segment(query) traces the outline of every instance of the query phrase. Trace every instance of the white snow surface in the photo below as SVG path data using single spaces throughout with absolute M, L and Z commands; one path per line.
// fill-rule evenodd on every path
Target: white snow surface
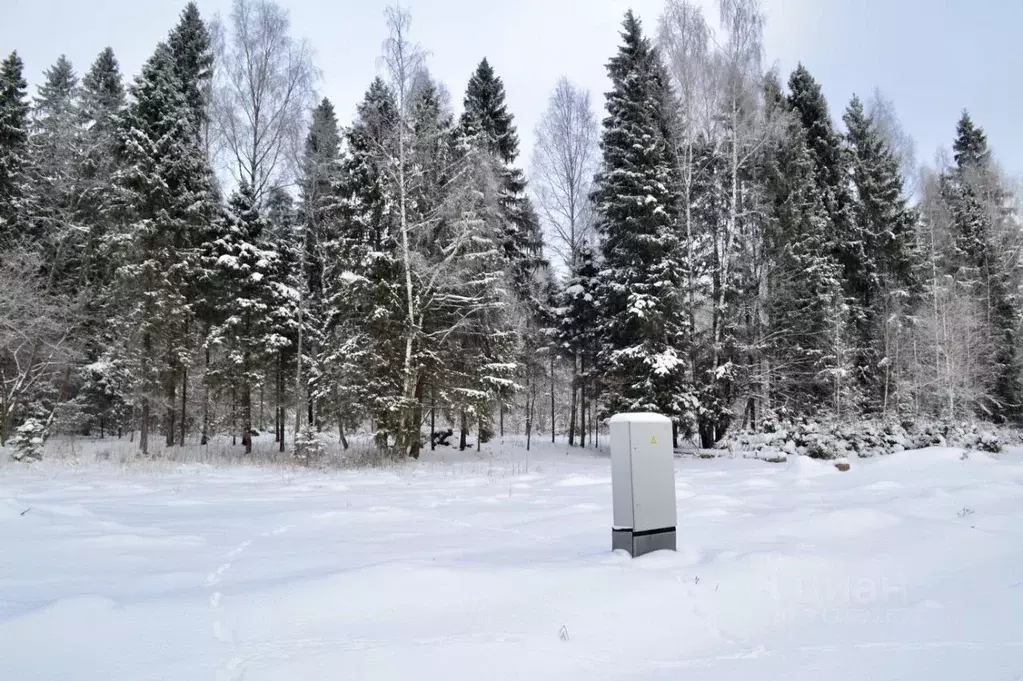
M 634 558 L 610 552 L 610 461 L 606 456 L 540 444 L 530 453 L 509 441 L 475 452 L 427 451 L 422 462 L 383 469 L 326 472 L 166 463 L 130 464 L 53 461 L 31 466 L 0 464 L 0 679 L 24 681 L 411 679 L 708 680 L 1019 679 L 1023 668 L 1023 459 L 1018 450 L 998 457 L 936 448 L 853 462 L 849 472 L 799 456 L 779 465 L 741 458 L 676 460 L 679 550 Z

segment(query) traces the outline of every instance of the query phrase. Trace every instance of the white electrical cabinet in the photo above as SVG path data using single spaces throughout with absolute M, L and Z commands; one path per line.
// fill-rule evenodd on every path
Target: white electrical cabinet
M 671 420 L 663 415 L 651 413 L 627 413 L 615 415 L 610 420 L 613 508 L 612 549 L 626 549 L 633 557 L 658 550 L 675 550 L 677 516 L 674 477 L 674 462 Z

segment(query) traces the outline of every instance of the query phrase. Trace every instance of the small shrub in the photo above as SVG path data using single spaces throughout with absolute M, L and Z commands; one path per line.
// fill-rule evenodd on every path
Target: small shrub
M 807 448 L 806 452 L 809 457 L 816 459 L 830 460 L 836 458 L 834 450 L 827 447 L 825 443 L 818 441 L 813 441 Z
M 993 433 L 988 432 L 981 434 L 976 447 L 982 451 L 992 453 L 1001 453 L 1002 447 L 999 437 Z
M 17 428 L 14 436 L 10 441 L 10 445 L 14 450 L 12 457 L 15 461 L 40 461 L 42 457 L 42 449 L 46 439 L 47 431 L 46 425 L 41 419 L 30 418 Z
M 481 426 L 480 430 L 479 435 L 480 442 L 485 444 L 491 441 L 494 435 L 494 431 L 492 425 L 488 422 L 484 422 Z
M 325 447 L 323 442 L 319 438 L 317 433 L 311 428 L 307 427 L 296 439 L 295 443 L 294 458 L 296 462 L 306 466 L 311 466 L 316 464 L 322 459 L 325 452 Z

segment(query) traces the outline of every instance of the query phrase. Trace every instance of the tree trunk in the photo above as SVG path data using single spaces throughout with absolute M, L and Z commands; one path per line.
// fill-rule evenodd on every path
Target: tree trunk
M 232 384 L 231 395 L 231 422 L 232 446 L 237 446 L 237 398 L 236 387 Z
M 462 409 L 460 415 L 460 443 L 459 445 L 460 451 L 464 451 L 467 446 L 467 427 L 466 414 L 464 409 Z
M 186 429 L 187 399 L 187 382 L 188 376 L 187 367 L 182 367 L 181 409 L 180 414 L 180 437 L 179 446 L 185 447 Z
M 203 382 L 203 402 L 202 427 L 200 445 L 208 445 L 208 439 L 210 420 L 210 401 L 209 378 L 209 371 L 211 360 L 208 346 L 205 350 L 205 358 Z M 209 329 L 207 324 L 207 338 L 209 334 Z
M 349 448 L 349 443 L 345 435 L 343 419 L 340 411 L 337 415 L 338 422 L 339 438 L 341 444 L 344 451 L 347 451 Z
M 296 410 L 295 435 L 297 440 L 301 431 L 302 407 L 302 364 L 303 342 L 303 319 L 304 315 L 305 295 L 300 298 L 298 310 L 297 343 L 297 362 L 295 380 L 295 400 Z M 300 250 L 301 255 L 300 264 L 300 271 L 304 281 L 308 281 L 306 277 L 305 248 Z
M 176 370 L 170 370 L 168 374 L 165 396 L 166 402 L 166 414 L 165 418 L 166 438 L 166 446 L 170 447 L 174 446 L 176 433 L 175 427 L 177 410 L 176 397 Z
M 530 379 L 527 387 L 526 402 L 525 424 L 527 443 L 526 452 L 530 451 L 531 447 L 531 439 L 533 423 L 533 415 L 535 403 L 535 396 L 536 392 L 535 377 L 531 368 L 530 373 Z
M 556 440 L 555 402 L 555 356 L 552 348 L 551 354 L 550 367 L 550 400 L 551 430 L 551 441 L 553 445 Z
M 425 381 L 421 373 L 417 381 L 415 393 L 415 405 L 412 416 L 412 420 L 409 425 L 408 434 L 409 439 L 408 446 L 408 455 L 412 458 L 418 459 L 421 451 L 421 426 L 423 414 L 423 395 L 425 388 Z
M 278 352 L 274 375 L 274 387 L 273 396 L 274 442 L 278 444 L 281 440 L 280 423 L 280 404 L 281 382 L 281 369 L 280 354 Z
M 699 426 L 699 431 L 702 449 L 712 449 L 714 444 L 714 429 L 712 424 L 708 423 L 704 423 Z
M 276 432 L 279 452 L 284 454 L 286 447 L 286 436 L 285 432 L 286 428 L 286 414 L 284 402 L 284 364 L 283 353 L 279 351 L 278 356 L 277 378 L 276 385 Z
M 585 449 L 587 436 L 587 405 L 586 388 L 585 359 L 580 357 L 580 374 L 581 378 L 580 385 L 580 413 L 579 436 L 579 446 Z
M 481 451 L 482 436 L 483 430 L 483 419 L 481 415 L 478 421 L 477 447 L 477 452 Z
M 141 417 L 139 441 L 139 448 L 143 455 L 148 455 L 148 443 L 150 412 L 150 407 L 148 398 L 144 398 L 141 411 Z
M 503 396 L 499 394 L 499 426 L 500 436 L 503 438 L 505 434 L 504 418 L 505 412 L 505 406 Z
M 573 356 L 572 361 L 571 393 L 570 410 L 570 417 L 568 437 L 569 447 L 574 446 L 575 442 L 575 432 L 577 424 L 577 413 L 578 373 L 578 359 Z
M 430 429 L 430 435 L 431 451 L 434 451 L 436 447 L 436 440 L 435 436 L 436 430 L 436 387 L 435 384 L 431 386 L 431 396 Z
M 252 453 L 252 439 L 253 421 L 252 398 L 252 390 L 247 377 L 242 385 L 242 426 L 244 429 L 242 436 L 242 442 L 247 455 Z

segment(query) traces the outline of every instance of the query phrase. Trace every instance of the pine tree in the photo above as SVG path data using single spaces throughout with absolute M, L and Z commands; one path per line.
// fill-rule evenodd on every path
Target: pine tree
M 669 140 L 665 139 L 664 113 L 669 85 L 658 55 L 643 35 L 639 21 L 630 10 L 625 16 L 622 47 L 607 65 L 613 88 L 606 96 L 608 116 L 604 119 L 601 146 L 604 154 L 603 165 L 596 178 L 593 199 L 596 205 L 597 227 L 603 239 L 603 261 L 599 298 L 603 315 L 599 326 L 600 346 L 598 356 L 605 406 L 608 411 L 656 411 L 670 416 L 678 427 L 690 428 L 695 420 L 695 400 L 685 378 L 689 346 L 682 312 L 684 301 L 680 292 L 685 275 L 681 249 L 673 222 L 674 202 Z
M 124 115 L 120 139 L 120 168 L 115 176 L 116 193 L 115 210 L 124 230 L 109 237 L 121 263 L 118 273 L 119 328 L 124 344 L 120 353 L 132 390 L 132 399 L 141 411 L 140 449 L 147 452 L 150 416 L 155 401 L 165 409 L 168 444 L 173 439 L 176 389 L 182 365 L 189 360 L 188 330 L 196 308 L 190 292 L 199 268 L 193 241 L 197 228 L 208 229 L 217 214 L 217 202 L 204 152 L 199 148 L 190 123 L 189 112 L 170 48 L 162 42 L 144 66 L 132 87 L 133 102 Z
M 529 289 L 532 275 L 543 263 L 541 234 L 538 219 L 526 194 L 526 182 L 522 170 L 514 166 L 518 156 L 518 137 L 511 114 L 507 110 L 504 85 L 487 60 L 483 59 L 469 81 L 464 101 L 464 108 L 460 122 L 460 133 L 474 146 L 485 151 L 493 157 L 495 164 L 495 173 L 501 189 L 500 202 L 503 224 L 502 249 L 511 266 L 513 281 L 520 298 L 527 299 L 531 296 Z
M 54 284 L 77 283 L 85 244 L 77 224 L 77 209 L 80 187 L 82 140 L 81 120 L 78 108 L 78 79 L 69 60 L 62 54 L 55 64 L 44 73 L 45 81 L 34 101 L 32 133 L 30 141 L 33 195 L 36 199 L 33 235 L 41 244 L 45 257 L 50 281 Z
M 856 195 L 855 220 L 864 242 L 862 270 L 865 287 L 862 291 L 859 350 L 856 363 L 861 385 L 867 389 L 865 408 L 885 413 L 896 398 L 898 387 L 895 380 L 898 329 L 905 324 L 912 296 L 917 290 L 914 233 L 918 217 L 905 198 L 899 161 L 877 130 L 873 120 L 865 115 L 861 101 L 854 97 L 843 118 L 847 127 L 846 142 L 849 150 L 850 168 Z
M 12 53 L 0 63 L 0 249 L 7 249 L 25 239 L 23 217 L 28 212 L 28 183 L 26 172 L 29 161 L 28 145 L 29 129 L 29 107 L 26 94 L 27 85 L 23 77 L 23 62 L 16 52 Z
M 1011 254 L 1017 249 L 1016 222 L 1007 201 L 1006 191 L 991 161 L 985 134 L 965 111 L 958 124 L 957 135 L 953 148 L 956 165 L 942 176 L 942 193 L 950 215 L 953 230 L 948 272 L 957 284 L 972 295 L 983 309 L 985 326 L 993 351 L 989 360 L 994 379 L 989 402 L 978 404 L 981 412 L 1000 422 L 1018 420 L 1023 412 L 1023 384 L 1018 340 L 1020 319 L 1019 292 L 1022 271 L 1018 262 Z

